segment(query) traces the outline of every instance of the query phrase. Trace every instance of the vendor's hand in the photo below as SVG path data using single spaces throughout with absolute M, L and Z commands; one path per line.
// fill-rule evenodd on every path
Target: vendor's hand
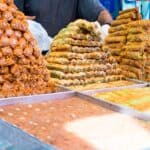
M 108 34 L 108 33 L 110 26 L 111 25 L 106 24 L 104 25 L 102 25 L 101 30 L 101 37 L 103 41 L 104 41 L 104 40 Z
M 26 19 L 29 20 L 35 20 L 36 18 L 36 16 L 26 16 Z

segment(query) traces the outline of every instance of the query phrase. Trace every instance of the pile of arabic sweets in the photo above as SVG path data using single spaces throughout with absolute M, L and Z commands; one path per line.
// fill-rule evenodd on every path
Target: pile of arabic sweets
M 106 36 L 105 42 L 103 48 L 103 49 L 108 50 L 112 53 L 113 56 L 117 61 L 119 64 L 121 60 L 120 54 L 124 45 L 126 44 L 127 34 L 128 33 L 127 30 L 128 23 L 132 22 L 133 21 L 141 19 L 141 17 L 139 13 L 137 8 L 132 8 L 134 9 L 130 9 L 122 11 L 119 12 L 119 15 L 115 21 L 113 21 L 109 30 L 109 34 L 107 38 Z
M 79 19 L 79 20 L 69 24 L 66 28 L 62 29 L 54 39 L 53 43 L 52 44 L 50 52 L 46 55 L 47 66 L 51 73 L 52 78 L 59 84 L 63 85 L 64 86 L 68 86 L 88 85 L 93 83 L 110 81 L 119 79 L 121 78 L 120 73 L 120 69 L 117 69 L 117 64 L 113 58 L 110 58 L 110 53 L 107 51 L 102 51 L 100 39 L 100 33 L 94 23 Z
M 123 68 L 123 74 L 127 76 L 128 77 L 143 80 L 150 81 L 150 20 L 138 20 L 140 21 L 136 21 L 129 24 L 128 27 L 127 43 L 124 47 L 124 51 L 121 53 L 122 57 L 122 63 L 121 67 Z
M 46 67 L 46 64 L 43 59 L 39 49 L 37 43 L 31 34 L 28 29 L 28 24 L 26 20 L 26 18 L 24 14 L 18 10 L 14 4 L 13 0 L 1 0 L 0 3 L 0 97 L 5 97 L 25 95 L 44 93 L 51 92 L 53 91 L 54 86 L 50 79 L 49 72 Z

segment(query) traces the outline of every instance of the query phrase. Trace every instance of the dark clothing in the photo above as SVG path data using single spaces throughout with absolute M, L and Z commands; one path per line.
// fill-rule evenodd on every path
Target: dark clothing
M 94 21 L 97 20 L 99 14 L 104 8 L 99 2 L 99 0 L 15 0 L 15 3 L 19 8 L 21 10 L 28 16 L 36 16 L 36 21 L 42 24 L 45 28 L 50 36 L 52 36 L 52 37 L 57 34 L 59 30 L 66 26 L 66 25 L 72 21 L 73 21 L 78 18 L 81 18 L 86 19 L 90 21 Z

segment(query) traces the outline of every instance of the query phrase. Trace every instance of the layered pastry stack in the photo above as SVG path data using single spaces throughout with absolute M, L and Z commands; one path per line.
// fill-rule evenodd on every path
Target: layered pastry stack
M 145 73 L 145 77 L 146 79 L 145 80 L 149 82 L 150 82 L 150 21 L 149 23 L 149 32 L 148 30 L 149 38 L 148 36 L 149 39 L 148 40 L 146 50 L 145 48 L 146 54 L 146 62 Z
M 100 38 L 100 34 L 96 27 L 94 23 L 86 21 L 87 20 L 78 20 L 74 22 L 69 24 L 66 28 L 62 29 L 54 39 L 54 40 L 51 47 L 51 53 L 48 53 L 46 57 L 47 62 L 47 66 L 49 69 L 53 78 L 57 83 L 65 86 L 69 86 L 86 85 L 98 82 L 110 81 L 113 80 L 120 79 L 119 72 L 120 74 L 120 69 L 117 69 L 117 64 L 116 64 L 114 59 L 110 57 L 110 53 L 107 51 L 102 51 L 101 46 Z
M 103 47 L 104 50 L 109 50 L 115 58 L 119 64 L 121 60 L 120 54 L 124 45 L 125 45 L 127 36 L 127 27 L 128 23 L 131 23 L 129 22 L 141 19 L 141 17 L 139 13 L 137 8 L 134 8 L 132 9 L 125 10 L 120 12 L 119 15 L 115 21 L 113 21 L 109 30 L 109 34 L 107 38 L 105 39 L 105 43 Z
M 123 72 L 123 74 L 130 78 L 132 78 L 142 80 L 150 81 L 150 49 L 149 45 L 150 41 L 150 21 L 148 20 L 142 20 L 140 21 L 136 21 L 129 24 L 128 29 L 127 43 L 126 44 L 124 47 L 124 51 L 121 53 L 122 57 L 122 65 L 121 65 Z
M 1 0 L 0 3 L 0 97 L 5 97 L 25 95 L 36 94 L 41 93 L 45 93 L 53 91 L 54 86 L 50 79 L 49 73 L 47 69 L 43 58 L 38 47 L 37 43 L 31 34 L 28 29 L 28 25 L 24 14 L 18 10 L 14 4 L 13 0 Z

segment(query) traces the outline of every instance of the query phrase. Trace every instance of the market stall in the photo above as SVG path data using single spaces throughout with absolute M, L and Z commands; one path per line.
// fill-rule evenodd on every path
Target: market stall
M 0 3 L 0 97 L 0 149 L 27 150 L 49 150 L 53 149 L 74 150 L 92 150 L 101 149 L 116 150 L 125 149 L 129 150 L 150 149 L 150 65 L 149 61 L 150 57 L 150 20 L 143 21 L 137 9 L 137 8 L 121 11 L 117 19 L 113 21 L 109 30 L 109 35 L 102 42 L 100 28 L 96 23 L 81 19 L 72 22 L 59 32 L 55 37 L 49 51 L 44 58 L 41 54 L 38 45 L 29 30 L 25 15 L 17 9 L 12 0 L 1 0 Z

